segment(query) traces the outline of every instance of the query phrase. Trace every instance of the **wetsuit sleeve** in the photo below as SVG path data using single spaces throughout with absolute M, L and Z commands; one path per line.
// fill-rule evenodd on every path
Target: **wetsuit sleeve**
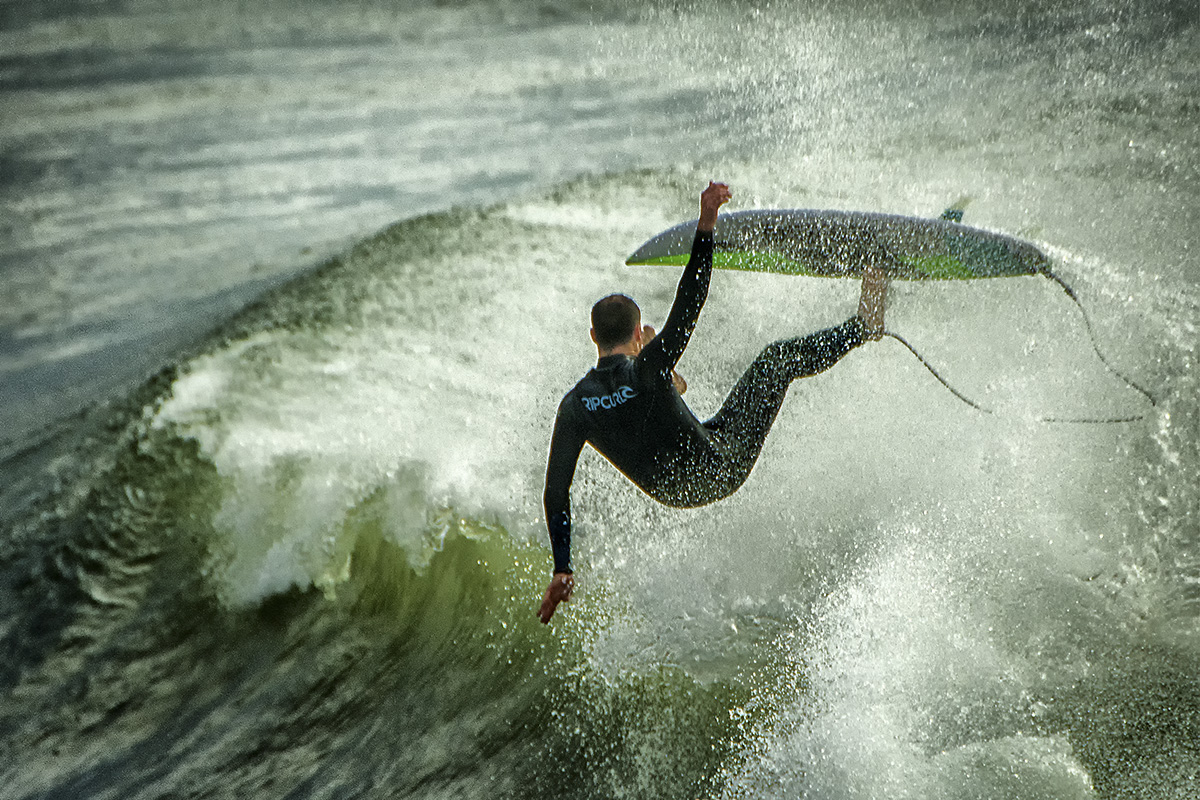
M 693 243 L 691 254 L 677 288 L 676 296 L 666 322 L 659 333 L 642 351 L 638 358 L 639 370 L 656 372 L 668 377 L 683 353 L 691 336 L 708 293 L 713 262 L 714 239 L 713 232 L 697 230 Z
M 568 400 L 564 400 L 555 422 L 550 448 L 543 500 L 546 519 L 554 560 L 554 572 L 573 572 L 570 557 L 571 536 L 570 489 L 578 459 L 585 440 L 579 426 L 574 422 L 564 406 Z

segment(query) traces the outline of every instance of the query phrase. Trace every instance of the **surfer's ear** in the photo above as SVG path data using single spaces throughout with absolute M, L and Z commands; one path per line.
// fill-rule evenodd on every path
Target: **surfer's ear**
M 634 344 L 635 353 L 640 353 L 641 349 L 645 346 L 647 340 L 644 334 L 644 328 L 641 324 L 640 325 L 640 319 L 634 329 L 633 334 L 630 340 Z

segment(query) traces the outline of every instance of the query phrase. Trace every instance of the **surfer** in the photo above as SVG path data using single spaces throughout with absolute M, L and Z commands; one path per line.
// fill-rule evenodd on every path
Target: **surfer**
M 865 269 L 858 314 L 836 327 L 768 345 L 739 380 L 714 418 L 701 423 L 680 397 L 687 386 L 673 370 L 689 340 L 707 296 L 713 259 L 714 230 L 719 208 L 733 196 L 726 184 L 711 182 L 700 196 L 700 213 L 689 262 L 685 268 L 669 315 L 660 334 L 641 324 L 640 310 L 633 300 L 619 293 L 598 300 L 591 311 L 591 337 L 598 350 L 598 364 L 564 397 L 559 407 L 551 440 L 543 503 L 553 551 L 554 574 L 537 615 L 547 624 L 559 603 L 569 598 L 574 586 L 570 552 L 571 523 L 569 493 L 579 455 L 585 443 L 589 443 L 650 497 L 671 507 L 686 508 L 710 504 L 735 492 L 748 477 L 792 381 L 822 372 L 864 341 L 882 338 L 887 279 L 882 270 Z

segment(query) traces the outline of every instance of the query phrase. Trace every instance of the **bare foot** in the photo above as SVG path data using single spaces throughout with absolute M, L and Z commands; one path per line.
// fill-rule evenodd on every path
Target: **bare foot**
M 873 266 L 863 268 L 863 277 L 858 315 L 863 320 L 867 340 L 877 341 L 884 336 L 884 317 L 889 279 L 885 269 Z

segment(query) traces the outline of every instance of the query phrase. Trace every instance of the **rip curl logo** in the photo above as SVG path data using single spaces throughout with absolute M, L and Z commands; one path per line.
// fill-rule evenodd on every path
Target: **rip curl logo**
M 590 396 L 580 398 L 588 411 L 594 411 L 598 408 L 607 409 L 611 409 L 624 403 L 636 396 L 637 392 L 628 386 L 623 386 L 617 391 L 611 394 L 602 396 Z

